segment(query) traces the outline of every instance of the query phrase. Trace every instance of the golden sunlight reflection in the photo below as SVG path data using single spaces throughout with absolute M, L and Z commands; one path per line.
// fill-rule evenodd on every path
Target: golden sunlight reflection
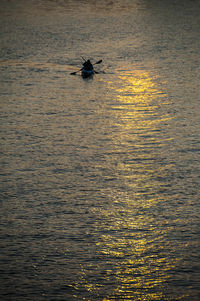
M 164 122 L 170 117 L 168 115 L 164 115 L 161 119 L 159 114 L 163 104 L 162 101 L 166 94 L 162 91 L 158 89 L 155 83 L 148 73 L 143 71 L 138 70 L 133 73 L 129 73 L 119 76 L 117 84 L 113 82 L 109 82 L 110 88 L 115 90 L 116 97 L 118 101 L 114 107 L 113 105 L 113 110 L 117 111 L 123 121 L 122 127 L 129 129 L 132 128 L 142 130 L 145 128 L 151 129 L 157 126 L 157 123 Z M 157 108 L 159 111 L 157 114 Z
M 115 265 L 112 271 L 107 269 L 107 281 L 109 282 L 112 277 L 113 271 L 114 269 L 115 277 L 115 281 L 116 285 L 114 291 L 115 300 L 162 300 L 163 296 L 162 290 L 169 277 L 169 271 L 175 263 L 175 259 L 169 261 L 164 249 L 169 247 L 161 243 L 161 238 L 165 233 L 166 230 L 158 229 L 153 223 L 155 222 L 146 214 L 138 216 L 138 210 L 133 207 L 132 211 L 128 204 L 127 207 L 122 210 L 116 209 L 111 211 L 108 218 L 108 213 L 107 211 L 104 217 L 102 214 L 102 220 L 109 220 L 110 226 L 106 228 L 108 234 L 103 234 L 100 241 L 98 244 L 99 249 L 103 257 L 107 262 L 108 266 L 115 260 Z M 110 296 L 103 300 L 111 300 L 114 299 Z M 132 199 L 132 204 L 135 202 Z
M 165 134 L 167 125 L 171 118 L 166 109 L 167 101 L 166 94 L 158 88 L 156 83 L 147 72 L 138 71 L 133 74 L 129 73 L 119 76 L 117 81 L 109 82 L 110 87 L 114 90 L 116 101 L 112 102 L 111 110 L 115 124 L 118 130 L 113 133 L 112 142 L 113 153 L 109 160 L 115 160 L 112 158 L 116 157 L 117 165 L 117 171 L 120 175 L 120 180 L 126 183 L 126 187 L 134 190 L 141 203 L 144 195 L 154 191 L 157 184 L 156 178 L 167 173 L 170 167 L 170 162 L 166 167 L 165 159 L 162 153 L 166 146 L 172 141 L 171 137 Z M 144 207 L 150 202 L 145 201 Z M 142 198 L 140 192 L 143 191 Z M 120 161 L 118 158 L 120 154 Z
M 112 153 L 108 160 L 113 161 L 116 155 L 115 172 L 123 186 L 123 192 L 117 187 L 110 188 L 111 204 L 109 209 L 102 209 L 102 226 L 104 233 L 97 245 L 101 254 L 108 265 L 115 260 L 115 267 L 107 272 L 107 282 L 115 275 L 115 284 L 114 292 L 103 301 L 113 299 L 120 300 L 163 300 L 163 288 L 169 276 L 169 270 L 174 264 L 173 260 L 169 260 L 165 250 L 166 246 L 162 240 L 167 231 L 167 225 L 163 225 L 161 221 L 154 219 L 154 208 L 166 200 L 159 192 L 163 184 L 158 181 L 170 168 L 169 164 L 165 162 L 165 157 L 163 153 L 163 148 L 171 139 L 165 133 L 164 128 L 170 118 L 164 107 L 167 102 L 166 94 L 157 87 L 156 83 L 147 72 L 138 71 L 133 74 L 128 73 L 120 76 L 114 81 L 109 81 L 109 87 L 113 89 L 115 97 L 110 109 L 118 131 L 112 134 L 113 148 Z

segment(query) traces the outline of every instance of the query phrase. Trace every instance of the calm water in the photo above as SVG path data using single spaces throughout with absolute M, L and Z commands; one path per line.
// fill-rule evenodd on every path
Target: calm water
M 200 274 L 199 253 L 200 229 L 199 225 L 200 199 L 200 87 L 199 53 L 200 45 L 200 1 L 119 0 L 115 1 L 29 0 L 1 0 L 0 4 L 1 134 L 1 202 L 0 219 L 1 233 L 0 237 L 1 253 L 1 300 L 6 301 L 138 300 L 200 300 Z M 103 64 L 95 66 L 100 73 L 87 80 L 82 79 L 80 75 L 72 76 L 70 72 L 78 70 L 82 62 L 81 55 L 95 62 L 103 58 Z

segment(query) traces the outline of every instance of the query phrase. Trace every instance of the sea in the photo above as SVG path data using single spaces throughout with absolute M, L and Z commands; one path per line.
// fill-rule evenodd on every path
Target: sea
M 0 0 L 0 113 L 1 131 L 0 163 L 1 169 L 0 200 L 0 301 L 73 301 L 78 300 L 97 301 L 168 301 L 200 301 L 200 2 L 196 0 L 48 0 Z M 82 78 L 80 71 L 83 63 L 89 58 L 97 72 L 92 77 Z

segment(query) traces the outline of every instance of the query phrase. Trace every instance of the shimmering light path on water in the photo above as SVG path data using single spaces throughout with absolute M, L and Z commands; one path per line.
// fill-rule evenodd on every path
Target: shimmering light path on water
M 1 186 L 0 235 L 1 259 L 0 270 L 1 274 L 0 299 L 4 301 L 35 301 L 108 300 L 165 301 L 169 300 L 200 301 L 199 238 L 200 127 L 199 96 L 199 5 L 197 1 L 134 1 L 129 0 L 110 2 L 79 1 L 3 0 L 0 4 L 1 9 L 0 28 L 1 49 L 0 53 L 1 85 L 0 91 L 1 111 Z M 72 76 L 70 72 L 79 70 L 82 62 L 81 55 L 95 62 L 103 58 L 103 63 L 95 67 L 100 73 L 85 81 L 79 74 Z

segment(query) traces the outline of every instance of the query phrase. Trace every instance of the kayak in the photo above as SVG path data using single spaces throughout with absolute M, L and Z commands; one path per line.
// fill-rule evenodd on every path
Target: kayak
M 82 67 L 81 72 L 82 77 L 86 78 L 92 76 L 94 73 L 95 75 L 95 71 L 93 69 L 91 70 L 87 70 L 83 68 Z
M 72 75 L 74 75 L 81 71 L 81 73 L 82 77 L 86 78 L 91 76 L 96 73 L 98 73 L 98 72 L 94 70 L 93 65 L 99 64 L 103 61 L 101 60 L 97 61 L 96 63 L 92 65 L 90 61 L 91 60 L 87 60 L 83 65 L 83 67 L 77 71 L 69 73 Z

